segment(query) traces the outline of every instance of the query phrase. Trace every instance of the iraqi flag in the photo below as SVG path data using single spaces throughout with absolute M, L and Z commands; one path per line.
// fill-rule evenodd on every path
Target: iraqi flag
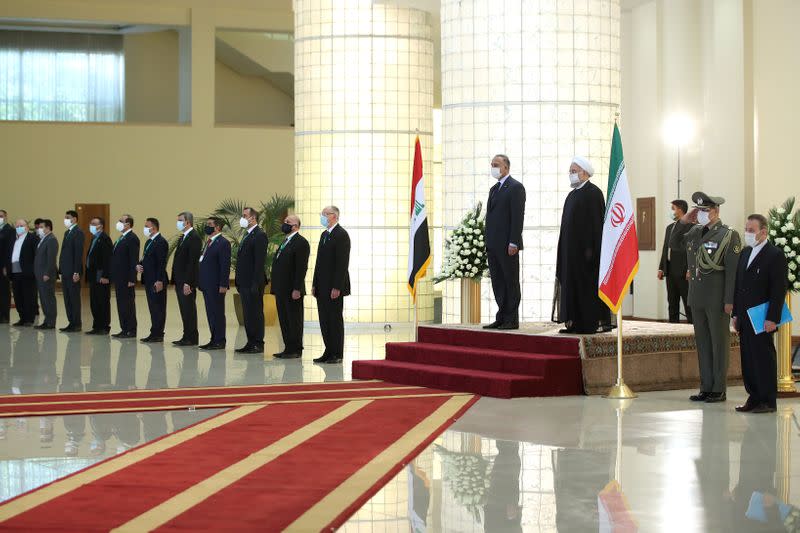
M 408 267 L 408 288 L 414 302 L 416 301 L 416 294 L 418 282 L 425 274 L 431 259 L 425 199 L 421 148 L 418 136 L 415 143 L 415 152 L 411 188 L 411 212 Z
M 611 157 L 602 240 L 598 290 L 599 296 L 615 314 L 618 311 L 627 290 L 638 270 L 639 263 L 638 244 L 633 206 L 629 189 L 620 133 L 615 123 L 613 134 Z

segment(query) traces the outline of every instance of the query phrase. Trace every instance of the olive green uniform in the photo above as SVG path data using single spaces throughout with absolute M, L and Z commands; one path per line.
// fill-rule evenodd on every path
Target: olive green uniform
M 688 269 L 690 275 L 688 301 L 692 311 L 698 356 L 701 385 L 700 390 L 707 393 L 725 393 L 730 351 L 730 315 L 724 312 L 724 305 L 733 303 L 735 280 L 741 245 L 740 235 L 719 220 L 711 226 L 694 225 L 685 235 L 677 236 L 683 241 L 687 251 Z

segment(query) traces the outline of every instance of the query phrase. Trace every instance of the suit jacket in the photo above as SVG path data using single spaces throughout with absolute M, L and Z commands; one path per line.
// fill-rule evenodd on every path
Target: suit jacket
M 318 247 L 312 285 L 319 295 L 321 291 L 329 291 L 333 289 L 338 289 L 343 297 L 350 294 L 350 279 L 348 270 L 351 245 L 349 235 L 338 223 L 331 233 L 327 230 L 322 233 Z
M 58 266 L 59 271 L 62 277 L 71 278 L 74 273 L 83 274 L 83 258 L 84 240 L 85 236 L 83 230 L 76 225 L 65 232 L 61 245 L 61 249 Z
M 127 286 L 128 283 L 136 283 L 137 277 L 136 266 L 138 262 L 140 243 L 138 236 L 131 230 L 117 241 L 113 246 L 111 266 L 111 279 L 116 286 Z
M 201 254 L 202 244 L 202 240 L 196 229 L 193 229 L 183 237 L 175 251 L 173 261 L 171 278 L 173 283 L 177 286 L 188 284 L 191 288 L 196 288 L 199 278 L 199 258 Z
M 57 265 L 58 250 L 59 248 L 58 242 L 54 234 L 50 233 L 39 242 L 36 248 L 34 264 L 34 273 L 37 281 L 41 281 L 43 276 L 47 276 L 53 280 L 55 280 L 58 274 Z
M 499 182 L 491 188 L 487 205 L 487 211 L 485 223 L 486 245 L 488 250 L 505 250 L 510 243 L 517 245 L 519 249 L 523 250 L 523 239 L 522 234 L 526 194 L 524 185 L 509 175 L 501 187 Z
M 673 222 L 666 227 L 659 268 L 665 275 L 684 276 L 688 268 L 686 249 L 683 243 L 683 236 L 691 229 L 691 225 L 684 224 L 680 224 Z
M 257 290 L 264 287 L 266 283 L 266 276 L 264 270 L 265 260 L 268 244 L 268 240 L 267 236 L 260 227 L 256 226 L 251 233 L 245 235 L 240 244 L 237 253 L 237 260 L 235 276 L 235 284 L 238 290 Z
M 229 288 L 231 253 L 231 246 L 229 241 L 220 234 L 213 241 L 209 238 L 206 244 L 205 250 L 202 255 L 202 261 L 199 262 L 199 289 L 205 292 L 216 292 L 221 287 Z
M 34 267 L 36 251 L 39 240 L 38 234 L 32 232 L 28 232 L 25 237 L 19 257 L 22 277 L 31 278 L 35 278 Z M 11 260 L 13 253 L 13 241 L 8 251 L 8 271 L 11 275 Z
M 91 283 L 96 283 L 102 278 L 110 278 L 111 274 L 111 261 L 113 245 L 110 237 L 104 231 L 93 237 L 94 246 L 90 245 L 90 249 L 87 253 L 86 268 L 86 280 Z
M 156 281 L 161 281 L 164 285 L 168 284 L 168 279 L 166 270 L 169 246 L 167 240 L 159 233 L 155 238 L 145 241 L 143 255 L 139 263 L 144 268 L 141 279 L 143 284 L 150 289 Z
M 296 290 L 300 291 L 302 295 L 306 295 L 305 286 L 305 279 L 307 272 L 310 253 L 310 246 L 307 240 L 297 232 L 276 256 L 272 263 L 271 276 L 271 293 L 278 295 L 290 295 L 292 291 Z
M 6 223 L 0 229 L 0 276 L 2 276 L 2 268 L 5 268 L 9 277 L 11 274 L 11 265 L 10 261 L 16 236 L 16 231 L 10 224 Z
M 779 323 L 787 289 L 787 262 L 784 253 L 768 241 L 749 266 L 747 266 L 752 251 L 752 247 L 746 247 L 742 252 L 739 258 L 736 275 L 733 316 L 737 317 L 740 321 L 749 320 L 746 309 L 769 302 L 767 320 Z

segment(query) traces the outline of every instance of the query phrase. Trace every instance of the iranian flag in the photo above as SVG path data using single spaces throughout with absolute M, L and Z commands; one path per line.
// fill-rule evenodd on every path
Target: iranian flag
M 618 311 L 627 290 L 638 270 L 639 263 L 638 242 L 633 208 L 624 159 L 620 133 L 615 123 L 613 134 L 611 157 L 602 240 L 599 276 L 599 296 L 615 314 Z
M 416 137 L 411 189 L 411 212 L 408 269 L 408 288 L 414 302 L 416 301 L 417 282 L 424 276 L 431 259 L 425 199 L 424 189 L 422 157 L 419 137 Z

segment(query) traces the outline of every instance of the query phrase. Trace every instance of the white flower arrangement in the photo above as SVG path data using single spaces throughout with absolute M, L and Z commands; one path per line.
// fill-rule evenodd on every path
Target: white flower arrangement
M 434 283 L 461 278 L 470 278 L 478 282 L 488 269 L 488 265 L 484 238 L 485 226 L 485 219 L 481 215 L 482 205 L 479 201 L 464 217 L 458 227 L 451 232 L 445 243 L 445 257 L 442 272 L 434 277 Z
M 769 213 L 770 220 L 769 225 L 770 229 L 769 233 L 773 243 L 784 252 L 787 260 L 788 270 L 788 287 L 791 292 L 800 292 L 800 280 L 797 273 L 800 262 L 800 227 L 800 210 L 794 211 L 795 203 L 795 197 L 790 197 L 781 206 L 771 209 Z

